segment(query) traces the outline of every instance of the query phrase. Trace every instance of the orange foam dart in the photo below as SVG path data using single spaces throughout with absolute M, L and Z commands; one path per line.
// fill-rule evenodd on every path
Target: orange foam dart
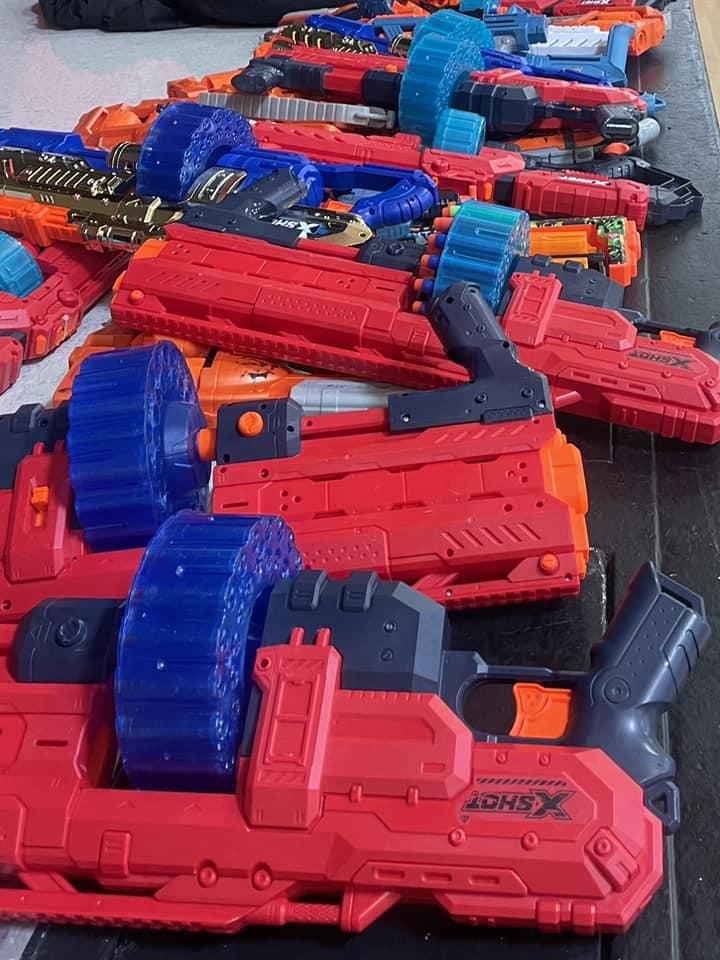
M 536 683 L 517 683 L 512 687 L 516 708 L 515 720 L 509 736 L 521 738 L 557 739 L 563 736 L 568 726 L 572 694 L 571 690 L 563 688 L 546 688 Z

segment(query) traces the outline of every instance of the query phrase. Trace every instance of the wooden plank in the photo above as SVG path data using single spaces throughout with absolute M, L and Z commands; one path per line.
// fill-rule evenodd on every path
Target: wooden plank
M 720 116 L 720 17 L 718 10 L 717 0 L 694 0 L 695 12 L 702 44 L 708 76 L 713 93 L 716 109 Z

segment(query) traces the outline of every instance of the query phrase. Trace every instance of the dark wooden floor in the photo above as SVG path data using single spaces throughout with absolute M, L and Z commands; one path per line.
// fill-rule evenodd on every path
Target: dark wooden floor
M 683 828 L 666 847 L 666 879 L 664 887 L 627 937 L 589 939 L 542 937 L 529 933 L 501 933 L 455 927 L 433 911 L 397 910 L 359 937 L 314 930 L 251 931 L 231 940 L 181 935 L 38 927 L 22 960 L 240 960 L 323 957 L 332 960 L 349 960 L 382 952 L 399 960 L 627 960 L 714 960 L 720 956 L 720 846 L 717 841 L 720 802 L 716 779 L 720 770 L 720 639 L 715 639 L 670 716 L 666 735 L 677 762 L 683 805 Z M 720 450 L 692 449 L 634 432 L 565 418 L 561 423 L 584 453 L 591 505 L 590 518 L 593 559 L 581 599 L 572 602 L 455 618 L 455 644 L 477 649 L 491 662 L 540 663 L 567 668 L 584 667 L 590 644 L 598 638 L 637 565 L 648 558 L 704 595 L 714 626 L 720 626 Z M 654 318 L 705 328 L 720 317 L 720 253 L 719 140 L 690 0 L 680 0 L 672 5 L 673 30 L 664 48 L 643 58 L 641 74 L 630 79 L 641 90 L 655 91 L 669 100 L 662 139 L 645 153 L 653 164 L 690 175 L 705 195 L 704 218 L 648 232 L 642 271 L 628 297 L 627 306 L 649 311 Z

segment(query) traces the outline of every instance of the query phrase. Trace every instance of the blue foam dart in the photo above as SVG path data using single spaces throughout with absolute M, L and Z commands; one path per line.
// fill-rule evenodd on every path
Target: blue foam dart
M 184 511 L 165 523 L 148 546 L 132 586 L 120 635 L 115 680 L 116 728 L 125 770 L 135 787 L 203 791 L 233 791 L 237 751 L 247 711 L 255 654 L 260 641 L 270 593 L 277 580 L 298 575 L 302 566 L 291 529 L 279 517 L 209 516 Z
M 205 509 L 211 466 L 200 459 L 197 449 L 197 433 L 206 426 L 192 376 L 181 352 L 173 343 L 165 341 L 152 346 L 92 355 L 83 362 L 75 380 L 69 407 L 68 447 L 71 483 L 75 494 L 75 508 L 86 541 L 94 550 L 105 551 L 146 545 L 163 521 L 181 509 Z
M 5 233 L 0 231 L 0 291 L 21 298 L 27 297 L 43 284 L 43 276 L 39 266 L 30 252 L 15 238 Z
M 171 103 L 152 125 L 142 146 L 136 170 L 136 188 L 138 195 L 146 197 L 160 197 L 164 200 L 174 202 L 182 200 L 195 180 L 223 154 L 237 146 L 254 147 L 256 142 L 251 126 L 245 118 L 231 110 L 206 106 L 192 102 Z
M 477 284 L 491 308 L 497 310 L 510 276 L 519 256 L 527 255 L 529 248 L 530 224 L 528 214 L 520 210 L 474 201 L 466 201 L 458 210 L 444 239 L 434 281 L 433 293 L 438 296 L 456 282 L 463 281 Z

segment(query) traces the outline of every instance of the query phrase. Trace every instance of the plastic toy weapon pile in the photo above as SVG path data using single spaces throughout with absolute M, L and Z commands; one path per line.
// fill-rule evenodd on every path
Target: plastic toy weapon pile
M 435 903 L 460 922 L 591 932 L 626 930 L 663 881 L 663 834 L 680 823 L 673 764 L 655 730 L 709 638 L 701 598 L 647 565 L 639 571 L 586 674 L 489 666 L 477 655 L 450 649 L 448 610 L 577 595 L 589 561 L 582 458 L 555 425 L 555 408 L 705 445 L 720 441 L 720 335 L 663 326 L 623 307 L 623 291 L 637 273 L 643 232 L 698 213 L 703 199 L 689 180 L 649 166 L 634 153 L 659 134 L 662 99 L 627 87 L 626 62 L 664 40 L 665 14 L 632 1 L 526 0 L 506 9 L 491 0 L 462 0 L 460 10 L 407 0 L 361 0 L 334 12 L 288 22 L 266 37 L 249 64 L 224 74 L 170 82 L 167 99 L 90 110 L 71 133 L 8 128 L 0 140 L 0 388 L 74 332 L 84 312 L 112 288 L 112 324 L 80 346 L 52 407 L 26 406 L 0 420 L 0 634 L 3 652 L 0 793 L 0 861 L 18 881 L 0 894 L 2 916 L 232 931 L 249 924 L 317 923 L 359 931 L 399 901 Z M 465 714 L 469 693 L 490 682 L 511 685 L 517 708 L 512 730 L 477 729 Z

